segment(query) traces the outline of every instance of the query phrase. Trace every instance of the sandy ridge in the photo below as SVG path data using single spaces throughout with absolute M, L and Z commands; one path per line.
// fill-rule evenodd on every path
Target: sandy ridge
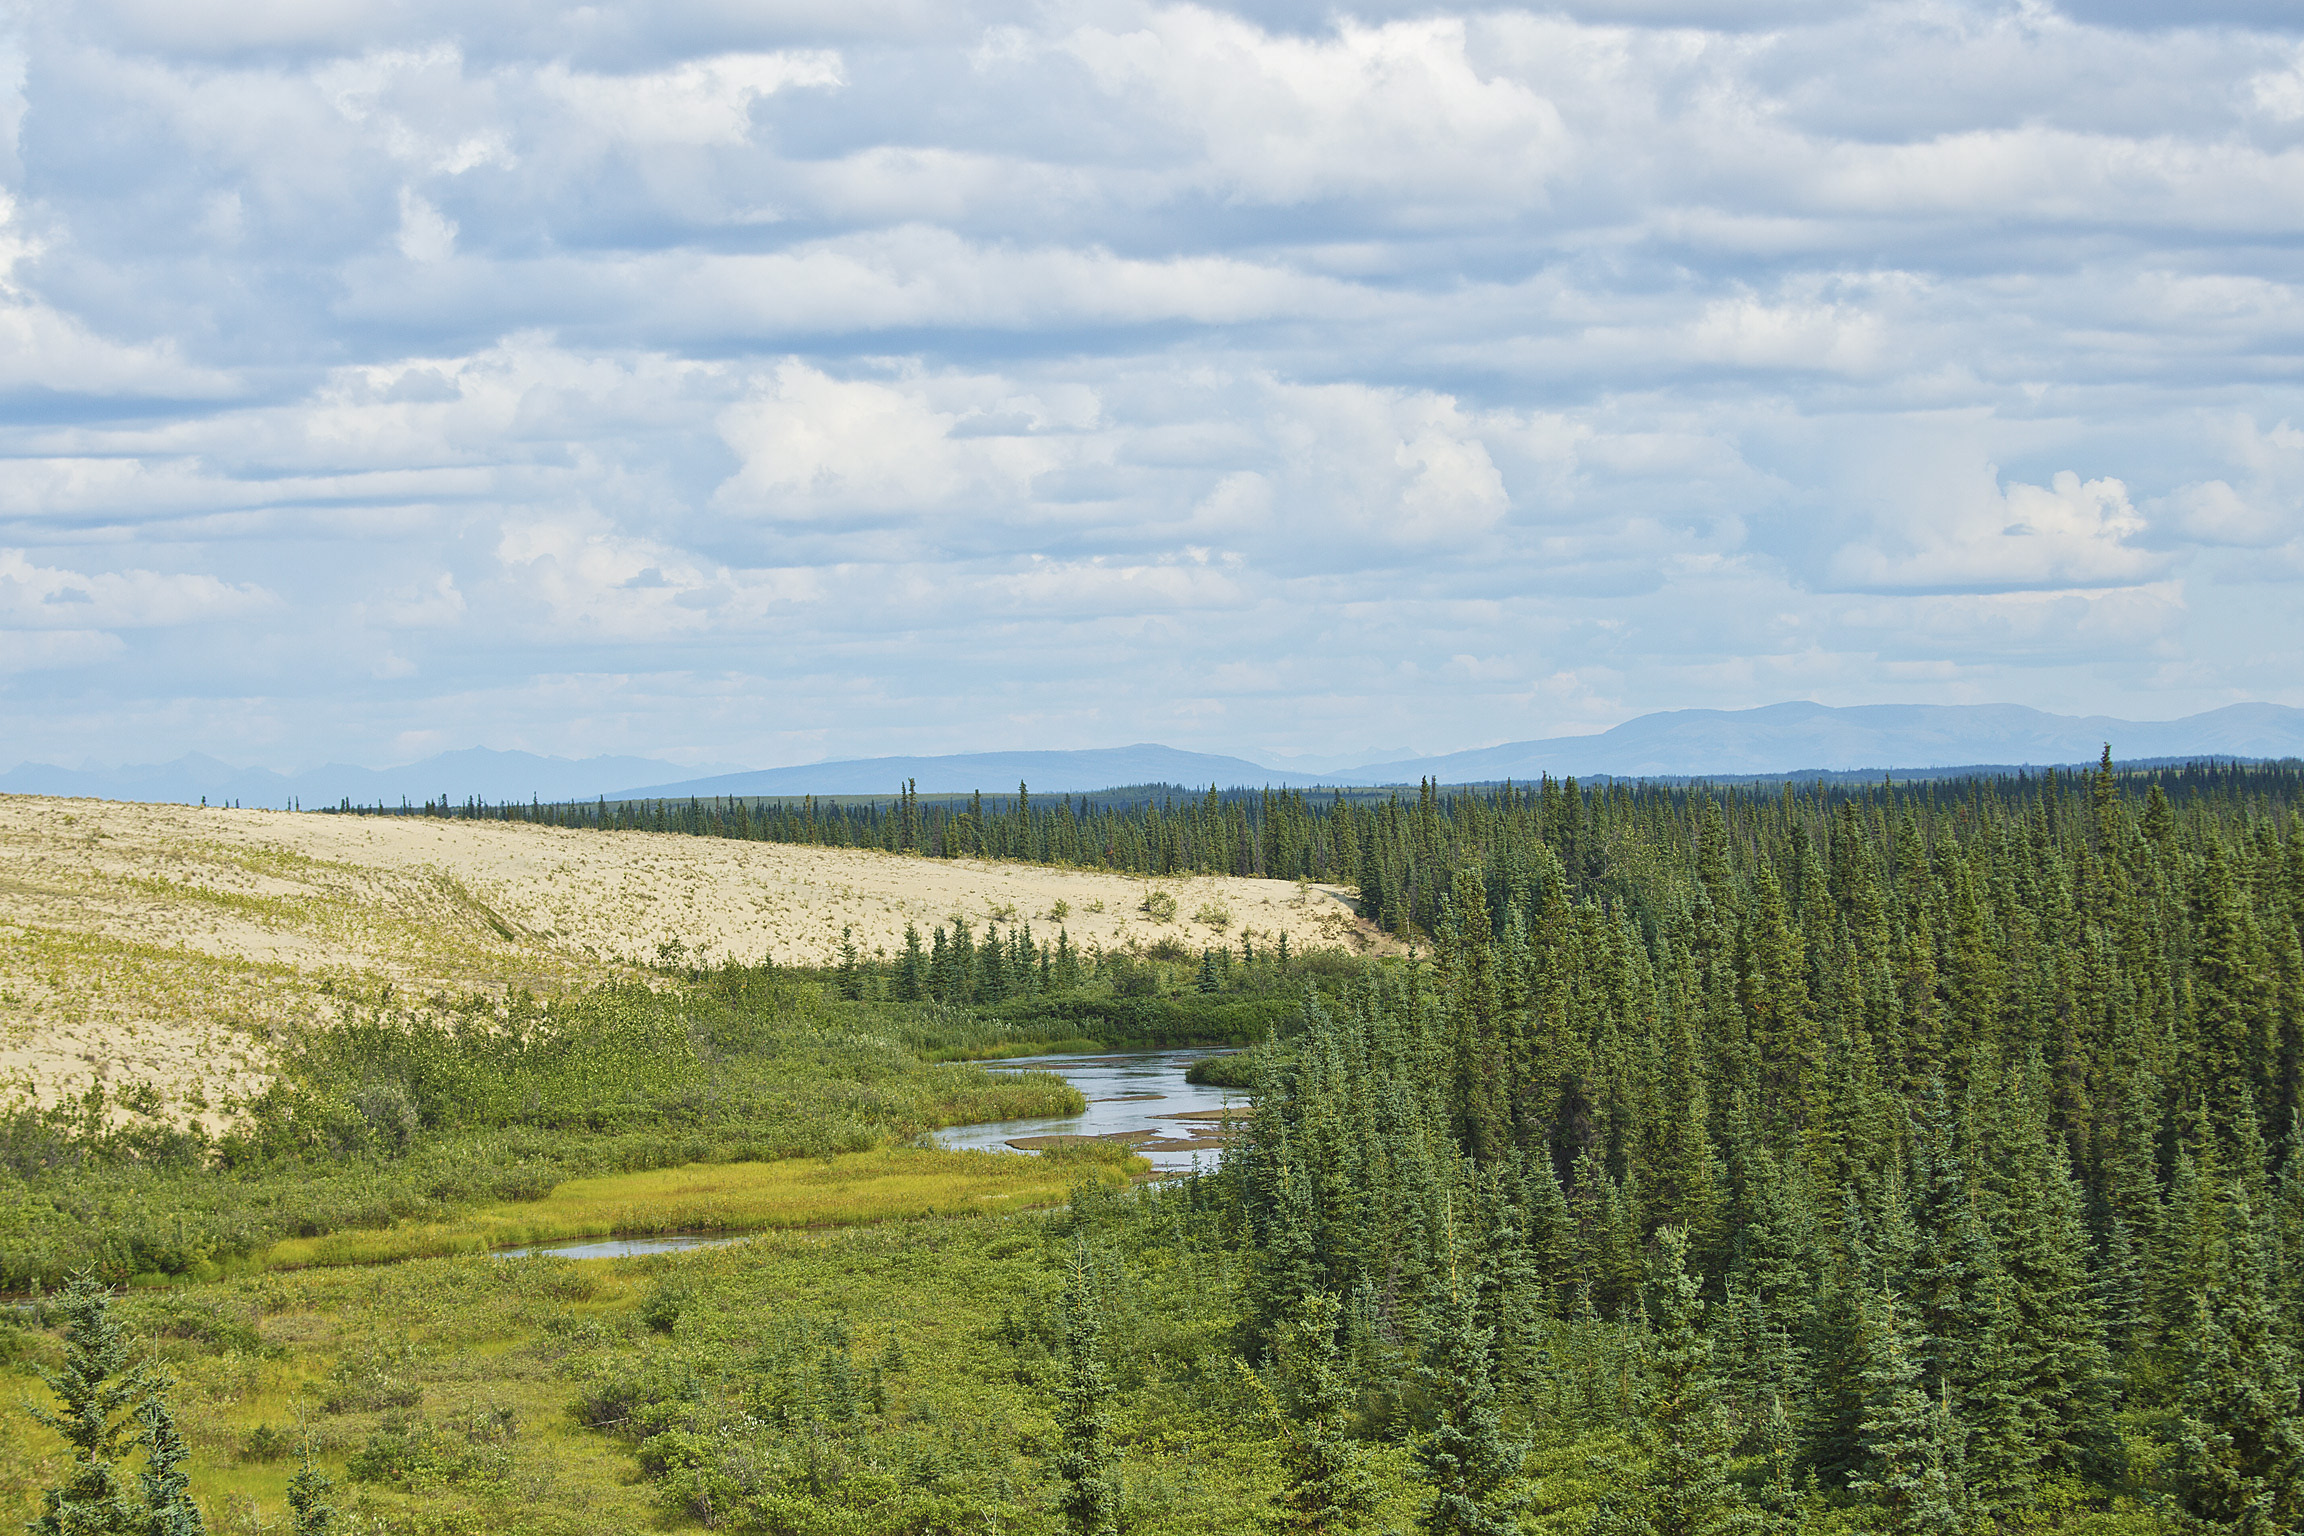
M 360 817 L 0 795 L 0 1078 L 47 1101 L 100 1079 L 117 1086 L 146 1080 L 186 1107 L 261 1083 L 268 1038 L 288 1023 L 332 1020 L 348 999 L 526 988 L 551 995 L 605 980 L 675 944 L 706 957 L 817 964 L 835 959 L 844 924 L 865 952 L 896 953 L 907 921 L 926 935 L 939 923 L 1027 922 L 1045 940 L 1061 925 L 1080 948 L 1137 949 L 1171 936 L 1191 951 L 1251 935 L 1258 944 L 1388 946 L 1334 888 L 1225 876 L 1152 881 L 1101 872 L 632 832 L 607 833 L 490 822 Z M 1160 924 L 1140 908 L 1154 886 L 1175 896 L 1176 920 Z

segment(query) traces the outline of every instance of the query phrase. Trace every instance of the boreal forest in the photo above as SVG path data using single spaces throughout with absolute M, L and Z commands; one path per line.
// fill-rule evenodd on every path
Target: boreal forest
M 144 1327 L 201 1390 L 190 1451 L 149 1450 L 184 1499 L 215 1478 L 266 1489 L 249 1413 L 305 1414 L 287 1466 L 373 1530 L 579 1529 L 609 1507 L 675 1526 L 782 1532 L 1422 1531 L 1444 1536 L 1784 1533 L 2293 1532 L 2304 1528 L 2304 833 L 2295 765 L 2119 772 L 2096 771 L 1904 783 L 1538 786 L 1393 795 L 1126 795 L 939 803 L 429 806 L 430 815 L 834 844 L 1162 872 L 1264 873 L 1347 886 L 1402 954 L 1257 946 L 1124 953 L 965 928 L 825 969 L 667 961 L 654 980 L 551 1005 L 365 998 L 296 1048 L 229 1137 L 204 1145 L 26 1109 L 8 1119 L 0 1265 L 39 1288 L 80 1272 L 65 1342 L 10 1345 L 23 1358 L 88 1360 Z M 1210 1165 L 1155 1180 L 1116 1143 L 1026 1159 L 922 1150 L 930 1127 L 1076 1105 L 1064 1082 L 963 1064 L 1048 1049 L 1240 1046 L 1193 1069 L 1245 1093 Z M 458 1234 L 537 1234 L 714 1168 L 766 1170 L 698 1217 L 782 1228 L 738 1248 L 593 1263 L 484 1257 Z M 186 1288 L 124 1295 L 125 1335 L 90 1298 L 92 1278 Z M 26 1491 L 49 1475 L 21 1458 L 0 1465 Z

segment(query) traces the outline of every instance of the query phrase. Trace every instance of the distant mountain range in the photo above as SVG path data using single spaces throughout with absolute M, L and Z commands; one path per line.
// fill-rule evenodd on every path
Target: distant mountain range
M 1019 781 L 1042 793 L 1078 793 L 1136 784 L 1310 787 L 1403 785 L 1431 776 L 1449 784 L 1560 777 L 1739 777 L 1808 772 L 2065 765 L 2092 762 L 2108 741 L 2119 760 L 2304 757 L 2304 708 L 2243 703 L 2165 723 L 2057 715 L 2014 705 L 1885 705 L 1833 708 L 1806 702 L 1739 711 L 1693 709 L 1645 715 L 1598 734 L 1532 740 L 1430 757 L 1398 759 L 1317 773 L 1271 768 L 1243 758 L 1184 751 L 1154 744 L 1076 751 L 1033 751 L 858 759 L 666 780 L 667 763 L 648 758 L 600 757 L 578 760 L 472 748 L 385 770 L 333 765 L 293 775 L 232 766 L 197 754 L 167 764 L 106 770 L 24 765 L 0 776 L 0 792 L 139 800 L 285 806 L 292 797 L 307 807 L 478 797 L 488 801 L 801 795 L 888 796 L 913 779 L 921 793 L 1011 793 Z
M 378 770 L 336 763 L 293 775 L 232 765 L 195 753 L 168 763 L 107 769 L 72 769 L 28 763 L 0 776 L 0 792 L 97 798 L 128 801 L 225 804 L 234 801 L 250 807 L 284 808 L 292 797 L 310 809 L 333 806 L 347 798 L 360 805 L 420 803 L 445 796 L 458 802 L 475 795 L 491 802 L 588 798 L 618 784 L 660 776 L 675 765 L 649 758 L 602 756 L 579 760 L 476 748 L 440 754 L 409 765 Z
M 1802 701 L 1739 711 L 1693 709 L 1645 715 L 1594 735 L 1535 740 L 1437 756 L 1366 765 L 1340 777 L 1351 785 L 1412 782 L 1429 775 L 1449 784 L 1531 779 L 1541 775 L 1656 777 L 1763 775 L 1811 770 L 1916 769 L 1976 765 L 2008 766 L 2073 764 L 2094 761 L 2108 741 L 2119 759 L 2211 756 L 2262 758 L 2304 756 L 2304 710 L 2267 704 L 2239 704 L 2167 722 L 2136 722 L 2101 716 L 2062 716 L 2015 705 L 1882 705 L 1833 708 Z
M 1062 751 L 1027 751 L 848 760 L 762 770 L 632 787 L 623 792 L 633 798 L 819 795 L 889 795 L 915 779 L 919 793 L 984 792 L 1012 793 L 1021 781 L 1035 791 L 1077 793 L 1138 784 L 1313 786 L 1320 783 L 1360 782 L 1273 769 L 1241 758 L 1190 752 L 1150 743 L 1117 748 Z

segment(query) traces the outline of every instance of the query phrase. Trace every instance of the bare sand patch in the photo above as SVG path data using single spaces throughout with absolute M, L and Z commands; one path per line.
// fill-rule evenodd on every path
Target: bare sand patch
M 1353 916 L 1346 889 L 1213 875 L 1153 880 L 1104 872 L 635 832 L 609 832 L 416 817 L 361 817 L 0 795 L 0 1074 L 46 1101 L 96 1082 L 151 1083 L 188 1108 L 262 1084 L 269 1038 L 291 1023 L 332 1021 L 349 1002 L 525 988 L 550 996 L 627 974 L 674 946 L 702 958 L 826 965 L 836 958 L 844 926 L 864 953 L 894 956 L 909 922 L 925 936 L 938 924 L 1028 924 L 1045 940 L 1062 927 L 1080 949 L 1139 949 L 1171 937 L 1189 950 L 1238 942 L 1389 949 L 1392 941 Z M 1173 895 L 1174 920 L 1160 923 L 1143 906 L 1154 890 Z

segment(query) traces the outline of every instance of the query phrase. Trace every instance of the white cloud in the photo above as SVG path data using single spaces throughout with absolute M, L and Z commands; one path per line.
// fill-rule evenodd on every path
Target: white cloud
M 1235 197 L 1286 204 L 1333 196 L 1386 195 L 1416 203 L 1498 195 L 1523 198 L 1536 194 L 1564 157 L 1568 132 L 1554 106 L 1515 80 L 1483 74 L 1467 55 L 1465 21 L 1441 16 L 1369 27 L 1345 18 L 1331 37 L 1276 35 L 1221 11 L 1187 5 L 1146 7 L 1126 30 L 1091 25 L 1072 33 L 1060 43 L 1109 94 L 1140 99 L 1171 131 L 1198 139 L 1206 177 Z
M 808 571 L 738 570 L 703 563 L 685 551 L 653 540 L 622 536 L 595 516 L 506 525 L 493 551 L 512 591 L 541 605 L 537 632 L 567 638 L 649 641 L 726 629 L 742 633 L 775 616 L 779 610 L 815 601 L 818 578 Z
M 1991 470 L 1942 501 L 1919 505 L 1893 542 L 1847 545 L 1832 559 L 1832 576 L 1849 587 L 1940 589 L 2080 588 L 2132 584 L 2158 575 L 2168 564 L 2165 556 L 2133 543 L 2147 528 L 2121 481 L 2110 476 L 2082 482 L 2074 471 L 2060 471 L 2047 487 L 2011 481 L 2004 490 Z
M 206 574 L 170 574 L 141 569 L 89 573 L 35 564 L 23 549 L 0 549 L 0 628 L 68 631 L 169 627 L 231 619 L 275 607 L 279 599 L 258 585 L 228 583 Z
M 400 226 L 398 244 L 401 253 L 412 261 L 433 262 L 446 260 L 454 254 L 458 226 L 424 199 L 404 186 L 399 193 Z
M 573 72 L 558 64 L 548 66 L 537 76 L 540 89 L 564 102 L 584 129 L 636 144 L 739 145 L 750 139 L 753 103 L 791 87 L 833 89 L 845 83 L 840 55 L 827 50 L 750 54 L 729 54 L 686 62 L 666 70 L 629 76 Z
M 1026 498 L 1034 476 L 1058 465 L 1058 452 L 1018 430 L 956 438 L 954 431 L 968 413 L 980 419 L 1030 418 L 1001 394 L 998 380 L 966 381 L 960 388 L 971 395 L 940 409 L 919 389 L 868 381 L 838 380 L 800 362 L 786 361 L 758 393 L 720 414 L 719 431 L 743 465 L 716 493 L 715 504 L 730 511 L 774 518 L 801 518 L 856 510 L 928 513 L 977 507 L 988 497 Z
M 909 0 L 670 11 L 614 1 L 567 9 L 73 0 L 0 39 L 0 543 L 10 549 L 0 661 L 28 753 L 119 755 L 107 742 L 217 748 L 259 715 L 299 759 L 473 739 L 504 722 L 577 752 L 680 745 L 712 760 L 1064 738 L 1451 747 L 1656 707 L 1800 695 L 1995 698 L 2173 714 L 2201 699 L 2293 697 L 2304 632 L 2304 284 L 2280 257 L 2304 232 L 2304 59 L 2292 39 L 2210 25 L 2144 34 L 1976 0 L 1778 8 L 1731 29 L 1610 11 L 1448 6 L 1279 22 L 1270 8 L 1107 0 L 940 10 Z
M 2265 71 L 2255 75 L 2247 82 L 2253 105 L 2268 117 L 2285 124 L 2304 120 L 2304 48 L 2300 48 L 2294 61 L 2287 68 Z

